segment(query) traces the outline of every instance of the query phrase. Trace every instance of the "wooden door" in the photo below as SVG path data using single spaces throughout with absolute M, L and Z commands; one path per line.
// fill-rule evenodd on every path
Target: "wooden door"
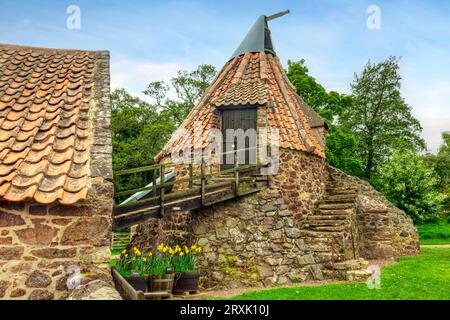
M 256 133 L 257 115 L 257 108 L 242 108 L 237 107 L 228 109 L 222 111 L 222 124 L 223 146 L 223 152 L 235 150 L 238 146 L 237 136 L 227 136 L 227 129 L 231 129 L 235 130 L 242 129 L 243 131 L 248 133 L 247 129 L 254 129 Z M 257 146 L 255 142 L 253 144 L 249 136 L 245 136 L 245 149 Z M 234 166 L 234 164 L 226 163 L 227 155 L 224 155 L 224 159 L 222 168 L 226 169 Z M 245 164 L 248 164 L 250 160 L 250 152 L 255 152 L 246 150 L 245 153 Z

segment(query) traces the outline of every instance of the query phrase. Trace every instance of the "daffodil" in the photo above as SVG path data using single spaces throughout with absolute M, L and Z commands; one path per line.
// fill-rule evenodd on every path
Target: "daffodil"
M 185 253 L 181 252 L 180 251 L 179 256 L 183 256 L 184 254 Z
M 154 256 L 153 255 L 152 252 L 149 252 L 148 255 L 150 257 Z
M 163 250 L 164 246 L 163 242 L 162 244 L 161 242 L 158 246 L 158 250 L 161 251 Z

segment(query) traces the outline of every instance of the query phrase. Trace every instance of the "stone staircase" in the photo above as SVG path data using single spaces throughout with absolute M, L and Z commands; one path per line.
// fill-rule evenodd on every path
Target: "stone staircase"
M 317 208 L 314 214 L 308 216 L 303 223 L 302 230 L 302 237 L 305 243 L 311 250 L 317 263 L 321 265 L 321 272 L 324 277 L 346 280 L 358 280 L 366 278 L 371 274 L 364 269 L 367 264 L 365 260 L 359 258 L 357 243 L 358 231 L 356 217 L 356 207 L 357 189 L 332 185 L 327 188 L 326 193 L 319 203 Z

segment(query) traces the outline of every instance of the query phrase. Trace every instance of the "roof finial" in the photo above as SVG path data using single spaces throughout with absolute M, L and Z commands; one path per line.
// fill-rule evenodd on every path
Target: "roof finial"
M 275 19 L 283 16 L 290 13 L 290 10 L 285 10 L 269 16 L 266 16 L 266 21 L 274 20 Z
M 269 28 L 268 27 L 267 21 L 269 21 L 285 15 L 291 11 L 287 10 L 272 15 L 268 17 L 264 15 L 259 17 L 246 36 L 239 46 L 233 54 L 231 58 L 244 54 L 247 52 L 270 52 L 275 54 L 273 47 Z

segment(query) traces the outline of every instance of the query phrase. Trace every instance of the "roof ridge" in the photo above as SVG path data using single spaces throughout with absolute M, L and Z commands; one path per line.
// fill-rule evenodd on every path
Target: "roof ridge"
M 36 51 L 53 52 L 57 52 L 59 51 L 68 53 L 71 52 L 76 52 L 93 53 L 109 51 L 107 50 L 90 50 L 74 49 L 54 48 L 44 47 L 40 47 L 24 45 L 10 44 L 4 43 L 0 43 L 0 50 L 2 49 L 17 50 L 31 50 Z

